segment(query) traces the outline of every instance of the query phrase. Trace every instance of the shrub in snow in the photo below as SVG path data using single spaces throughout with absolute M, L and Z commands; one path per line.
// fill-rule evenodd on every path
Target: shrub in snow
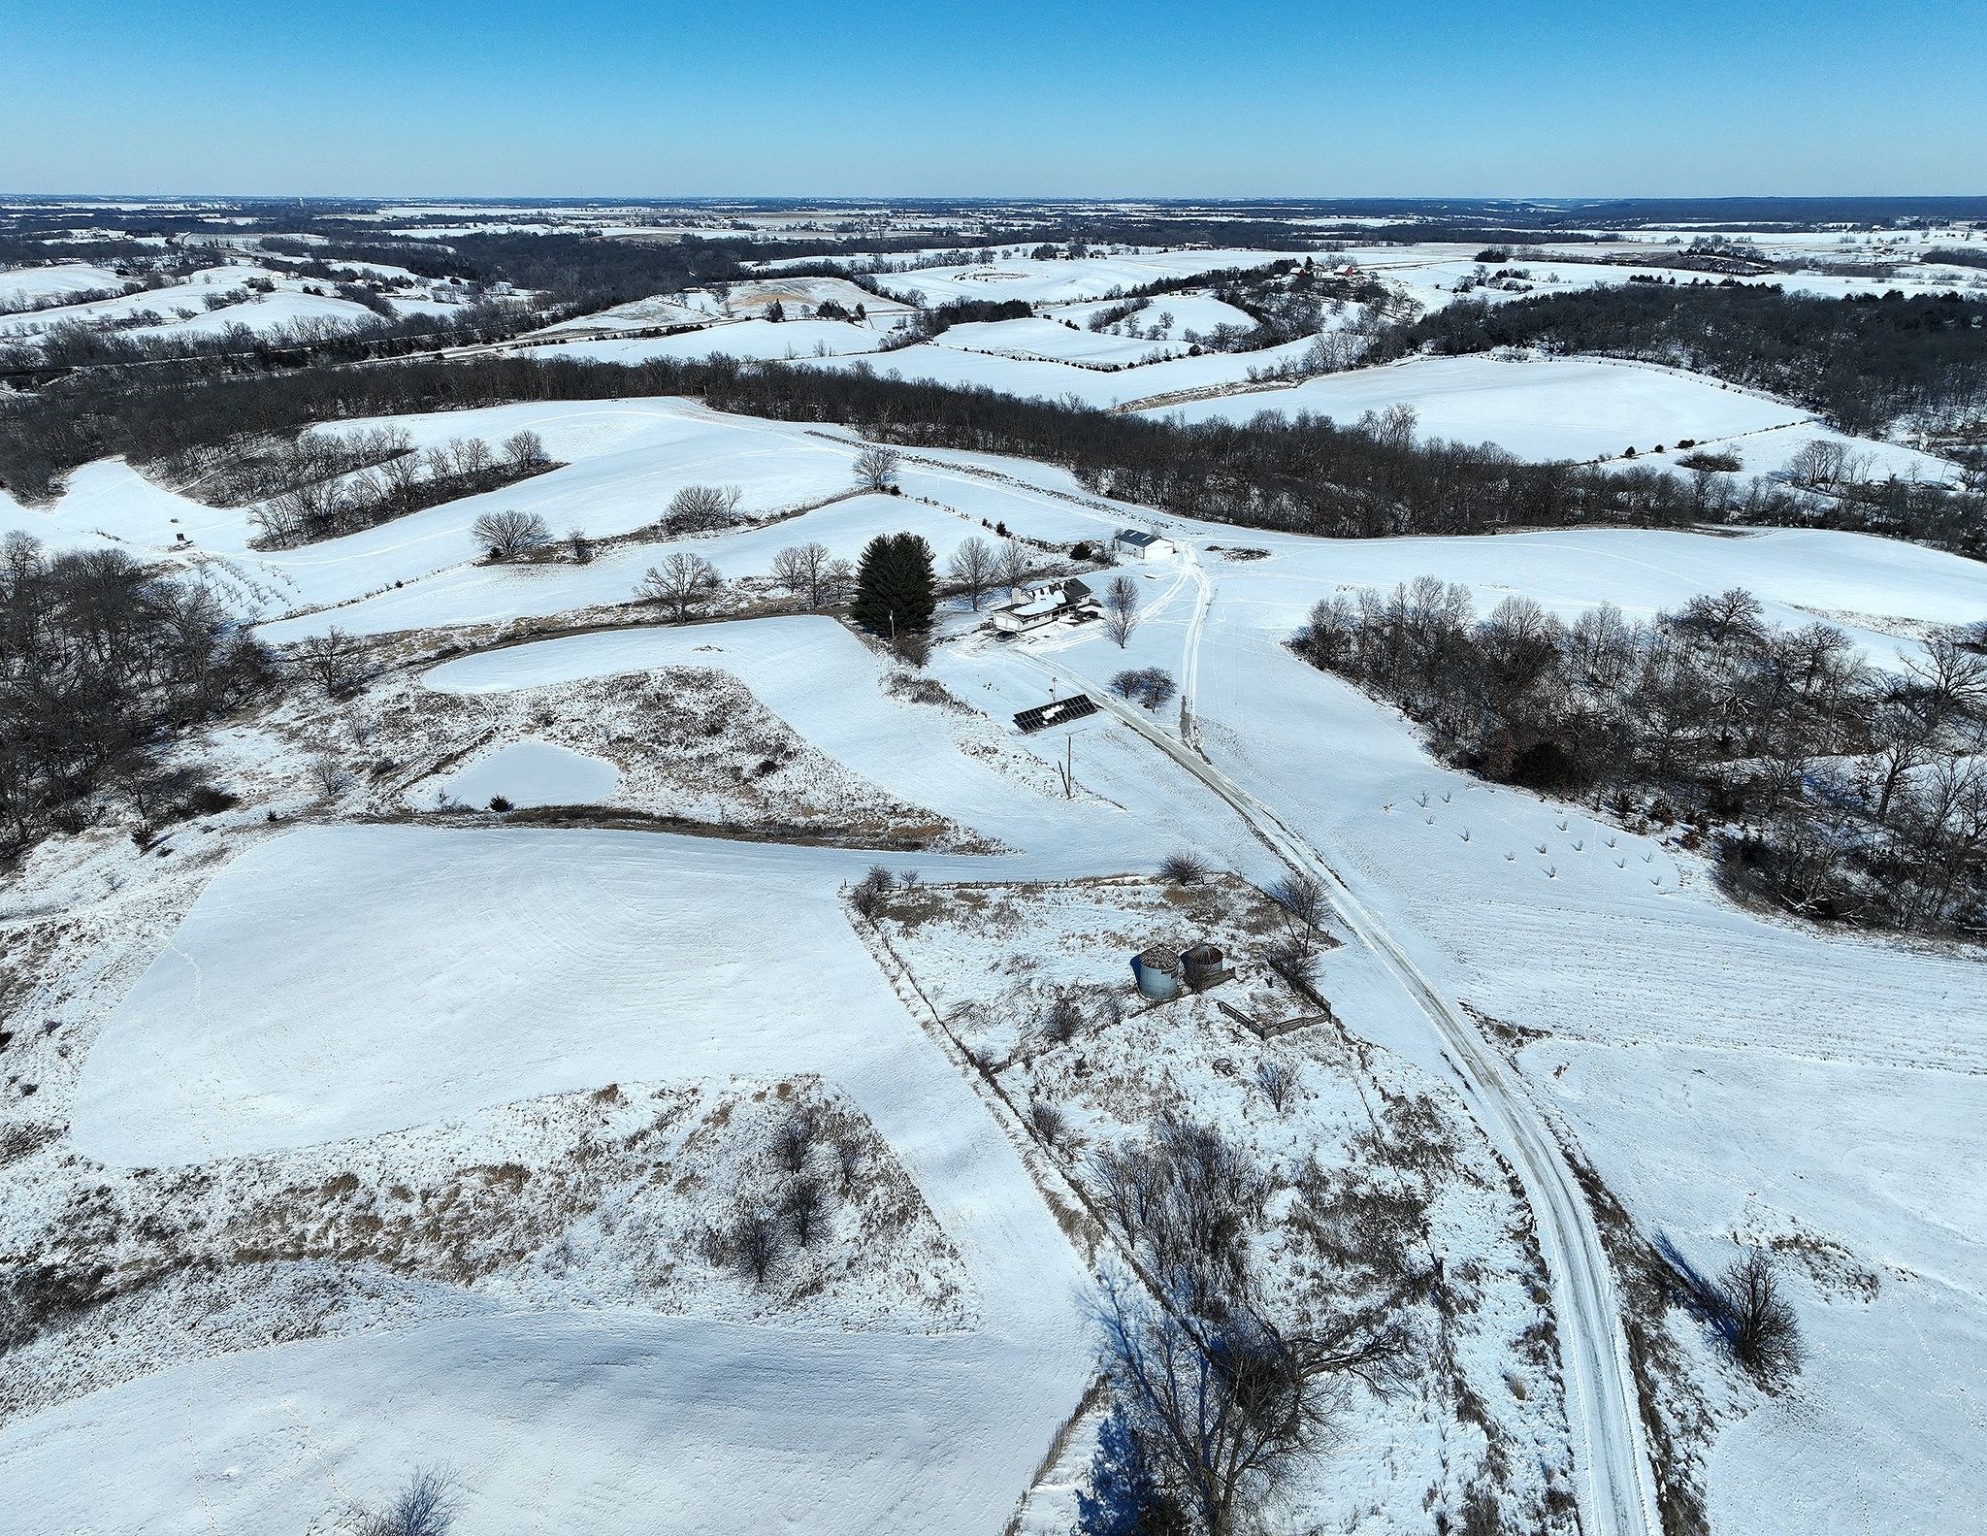
M 1068 1044 L 1076 1035 L 1083 1024 L 1082 1010 L 1076 999 L 1068 993 L 1062 993 L 1054 999 L 1042 1027 L 1042 1034 L 1045 1040 L 1054 1045 Z
M 455 1502 L 448 1480 L 434 1470 L 416 1471 L 407 1487 L 387 1509 L 367 1513 L 357 1525 L 357 1536 L 444 1536 L 452 1529 L 455 1519 Z
M 1121 697 L 1138 702 L 1149 710 L 1155 710 L 1173 697 L 1176 689 L 1172 676 L 1162 668 L 1141 668 L 1122 671 L 1111 678 L 1110 689 Z
M 775 1132 L 773 1148 L 776 1160 L 788 1173 L 798 1175 L 805 1169 L 821 1130 L 820 1118 L 810 1109 L 800 1108 L 790 1113 Z

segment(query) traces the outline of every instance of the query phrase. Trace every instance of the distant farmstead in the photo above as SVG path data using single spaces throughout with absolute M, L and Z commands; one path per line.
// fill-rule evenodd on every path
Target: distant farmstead
M 1122 557 L 1146 560 L 1166 557 L 1174 553 L 1174 544 L 1156 533 L 1128 528 L 1117 530 L 1112 544 Z

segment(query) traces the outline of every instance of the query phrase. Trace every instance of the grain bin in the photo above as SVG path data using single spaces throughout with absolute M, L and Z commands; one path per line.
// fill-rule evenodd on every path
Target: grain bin
M 1177 956 L 1163 949 L 1153 948 L 1136 955 L 1130 962 L 1140 993 L 1152 1001 L 1163 1001 L 1178 996 L 1181 984 L 1181 965 Z

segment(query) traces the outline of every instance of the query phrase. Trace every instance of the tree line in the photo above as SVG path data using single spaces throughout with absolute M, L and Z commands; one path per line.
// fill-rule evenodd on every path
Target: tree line
M 1877 431 L 1907 416 L 1935 421 L 1976 416 L 1987 408 L 1987 302 L 1954 294 L 1832 298 L 1784 293 L 1778 286 L 1727 282 L 1686 284 L 1650 281 L 1531 296 L 1493 305 L 1465 299 L 1397 327 L 1373 355 L 1376 362 L 1426 349 L 1441 354 L 1477 353 L 1500 347 L 1540 347 L 1559 353 L 1596 353 L 1661 362 L 1798 400 L 1846 432 Z
M 1292 644 L 1300 655 L 1388 700 L 1424 727 L 1437 755 L 1486 778 L 1560 795 L 1589 797 L 1629 825 L 1693 823 L 1687 843 L 1714 838 L 1728 883 L 1806 917 L 1921 932 L 1980 934 L 1987 920 L 1987 654 L 1970 641 L 1940 636 L 1900 675 L 1872 669 L 1837 628 L 1819 621 L 1790 630 L 1765 621 L 1758 600 L 1741 590 L 1694 598 L 1678 611 L 1638 624 L 1607 603 L 1566 624 L 1525 597 L 1510 597 L 1478 619 L 1468 589 L 1426 576 L 1411 584 L 1320 600 Z
M 768 363 L 652 361 L 636 365 L 508 356 L 194 379 L 151 385 L 79 377 L 0 407 L 0 483 L 24 499 L 46 498 L 69 468 L 117 453 L 141 463 L 342 418 L 473 408 L 515 401 L 666 395 L 700 396 L 715 409 L 787 421 L 846 424 L 899 446 L 951 448 L 1028 457 L 1069 468 L 1089 490 L 1162 509 L 1233 524 L 1330 537 L 1487 533 L 1514 527 L 1620 526 L 1685 527 L 1700 523 L 1866 527 L 1977 555 L 1987 528 L 1987 496 L 1900 483 L 1866 492 L 1873 500 L 1827 496 L 1709 471 L 1685 478 L 1652 468 L 1523 463 L 1497 447 L 1419 439 L 1412 413 L 1395 410 L 1348 425 L 1309 417 L 1191 424 L 880 375 L 864 364 L 838 371 Z
M 47 556 L 37 541 L 16 531 L 0 545 L 0 855 L 13 856 L 51 829 L 76 831 L 90 820 L 86 802 L 103 791 L 117 793 L 148 823 L 209 812 L 230 802 L 188 772 L 163 769 L 159 754 L 178 731 L 223 712 L 270 685 L 275 673 L 265 649 L 229 622 L 209 590 L 196 582 L 158 575 L 116 548 Z
M 499 489 L 554 468 L 537 433 L 525 429 L 514 434 L 497 449 L 479 437 L 459 438 L 417 452 L 404 428 L 389 423 L 340 439 L 305 431 L 276 456 L 275 472 L 282 487 L 250 510 L 262 547 L 290 547 L 356 532 L 444 502 Z

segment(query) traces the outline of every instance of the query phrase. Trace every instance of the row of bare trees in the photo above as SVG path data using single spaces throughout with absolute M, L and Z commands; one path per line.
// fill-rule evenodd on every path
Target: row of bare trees
M 480 438 L 468 436 L 416 452 L 404 428 L 388 425 L 339 437 L 315 432 L 300 434 L 275 469 L 287 487 L 257 504 L 250 513 L 264 547 L 289 547 L 357 531 L 447 501 L 500 488 L 553 467 L 537 434 L 526 429 L 511 435 L 498 450 Z
M 1967 636 L 1938 635 L 1898 674 L 1873 669 L 1833 625 L 1773 626 L 1754 597 L 1741 590 L 1699 597 L 1645 625 L 1604 603 L 1567 624 L 1519 596 L 1478 620 L 1468 590 L 1427 576 L 1411 584 L 1320 601 L 1294 644 L 1313 663 L 1358 681 L 1424 724 L 1438 753 L 1489 778 L 1612 802 L 1624 816 L 1639 806 L 1722 826 L 1725 876 L 1802 914 L 1915 930 L 1979 931 L 1987 922 L 1987 658 Z
M 1002 538 L 996 545 L 976 535 L 965 540 L 954 550 L 947 563 L 947 574 L 955 589 L 967 596 L 974 612 L 989 593 L 1004 589 L 1011 595 L 1026 585 L 1035 572 L 1035 560 L 1027 545 L 1013 537 Z

